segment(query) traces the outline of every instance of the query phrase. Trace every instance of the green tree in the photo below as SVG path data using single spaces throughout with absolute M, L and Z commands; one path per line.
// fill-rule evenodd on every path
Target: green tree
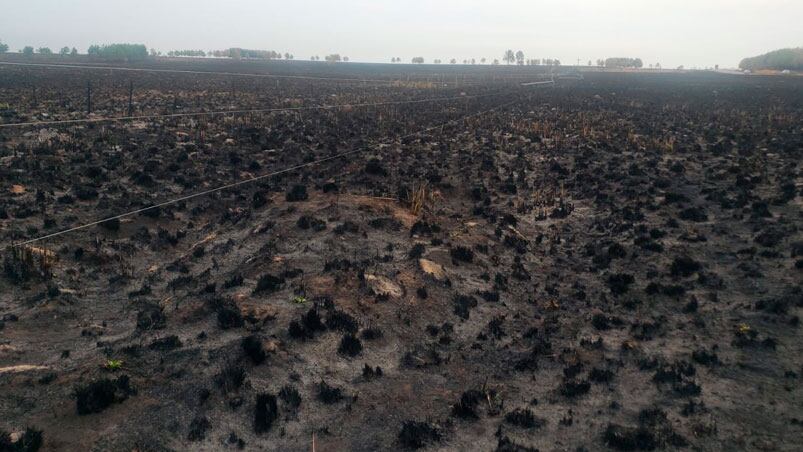
M 22 54 L 27 57 L 33 56 L 34 52 L 34 48 L 31 46 L 25 46 L 22 51 Z
M 51 49 L 47 47 L 41 47 L 38 49 L 38 53 L 44 55 L 52 55 L 53 53 Z
M 87 52 L 89 56 L 106 60 L 117 61 L 132 61 L 143 60 L 148 57 L 148 50 L 146 46 L 141 44 L 110 44 L 108 45 L 93 45 L 89 47 Z
M 8 52 L 9 48 L 9 46 L 1 41 L 0 42 L 0 53 L 4 53 Z
M 803 47 L 798 48 L 789 48 L 776 50 L 765 54 L 750 58 L 746 58 L 741 61 L 739 65 L 739 69 L 748 70 L 773 69 L 774 70 L 792 70 L 799 71 L 803 70 Z
M 65 46 L 66 47 L 61 48 L 59 52 L 60 55 L 64 56 L 69 55 L 70 51 L 70 48 Z
M 524 63 L 525 56 L 523 52 L 523 51 L 520 50 L 516 52 L 515 57 L 516 61 L 518 65 L 523 65 Z
M 503 61 L 504 61 L 508 64 L 514 63 L 515 59 L 515 55 L 513 51 L 511 50 L 507 50 L 504 55 L 503 57 Z
M 412 58 L 412 63 L 417 64 L 423 64 L 425 60 L 423 59 L 425 58 L 418 56 L 420 57 L 416 57 Z

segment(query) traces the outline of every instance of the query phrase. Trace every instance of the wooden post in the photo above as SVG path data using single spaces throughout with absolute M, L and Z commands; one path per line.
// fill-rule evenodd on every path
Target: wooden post
M 91 114 L 91 109 L 92 105 L 91 104 L 91 83 L 89 80 L 87 83 L 87 98 L 86 102 L 87 108 L 87 115 Z
M 130 80 L 129 89 L 128 115 L 129 117 L 133 116 L 133 80 Z

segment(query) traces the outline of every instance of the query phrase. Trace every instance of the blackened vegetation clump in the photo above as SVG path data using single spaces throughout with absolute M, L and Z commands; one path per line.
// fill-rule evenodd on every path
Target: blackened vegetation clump
M 244 338 L 241 343 L 241 346 L 244 352 L 255 365 L 262 364 L 266 358 L 266 353 L 263 346 L 262 341 L 257 335 L 251 335 Z
M 311 308 L 306 314 L 302 315 L 300 320 L 291 322 L 288 328 L 288 333 L 292 338 L 302 340 L 312 339 L 315 333 L 325 331 L 326 327 L 322 322 L 317 308 Z
M 377 366 L 374 368 L 365 363 L 362 374 L 364 380 L 369 381 L 381 377 L 383 374 L 381 367 Z
M 532 411 L 526 408 L 521 408 L 510 412 L 505 415 L 505 422 L 515 426 L 527 429 L 532 429 L 542 427 L 546 422 L 545 420 L 537 418 Z
M 696 372 L 694 366 L 690 363 L 683 361 L 677 361 L 672 363 L 664 363 L 659 365 L 653 377 L 653 381 L 660 386 L 668 384 L 677 395 L 684 396 L 695 396 L 701 394 L 701 388 L 693 379 Z
M 429 423 L 408 420 L 404 422 L 398 436 L 399 441 L 403 447 L 410 449 L 419 449 L 424 447 L 429 444 L 437 442 L 441 440 L 442 436 L 441 430 L 437 427 Z
M 182 347 L 182 342 L 178 337 L 174 335 L 170 335 L 153 341 L 149 346 L 149 349 L 153 350 L 162 351 L 168 351 L 176 349 Z
M 215 383 L 222 389 L 224 393 L 231 393 L 237 391 L 242 386 L 245 381 L 246 373 L 242 365 L 233 361 L 229 361 L 224 364 L 220 371 L 215 377 Z
M 295 202 L 306 201 L 309 197 L 307 191 L 307 187 L 304 185 L 295 185 L 286 193 L 286 201 L 291 202 Z
M 301 404 L 302 400 L 301 396 L 299 392 L 294 386 L 290 385 L 284 385 L 279 392 L 278 396 L 283 403 L 285 408 L 288 408 L 292 410 L 296 410 Z
M 285 282 L 284 278 L 280 276 L 275 276 L 270 274 L 266 274 L 261 276 L 254 291 L 255 294 L 266 292 L 274 292 L 280 289 Z
M 326 327 L 332 330 L 353 334 L 357 333 L 359 326 L 357 320 L 346 312 L 334 310 L 328 315 L 326 321 Z
M 620 273 L 621 274 L 613 274 L 608 277 L 607 282 L 609 288 L 614 295 L 621 295 L 625 293 L 629 290 L 629 286 L 635 282 L 633 275 Z
M 363 347 L 361 341 L 357 337 L 350 333 L 346 333 L 342 338 L 339 345 L 338 349 L 338 353 L 345 356 L 354 357 L 361 353 Z
M 565 379 L 560 388 L 561 394 L 569 398 L 573 398 L 578 397 L 585 394 L 589 392 L 590 388 L 590 383 L 586 380 L 577 381 L 570 379 Z
M 495 452 L 539 452 L 538 448 L 527 447 L 529 446 L 524 446 L 512 440 L 507 436 L 503 436 L 499 438 Z
M 163 329 L 166 325 L 166 317 L 161 308 L 157 305 L 148 303 L 149 304 L 144 304 L 137 314 L 137 329 L 142 331 Z
M 331 386 L 325 382 L 321 381 L 318 386 L 318 399 L 325 404 L 334 404 L 340 402 L 344 397 L 342 389 L 335 387 Z
M 12 436 L 8 433 L 0 430 L 0 452 L 35 452 L 39 450 L 43 443 L 43 436 L 42 431 L 34 429 L 29 427 L 25 429 L 21 436 L 14 441 L 12 441 Z
M 210 422 L 206 417 L 201 415 L 196 417 L 191 421 L 187 438 L 190 441 L 200 441 L 206 438 L 206 433 L 212 426 Z
M 680 212 L 679 217 L 683 220 L 693 222 L 704 222 L 708 220 L 708 216 L 702 208 L 696 207 L 692 207 L 684 209 Z
M 411 226 L 410 236 L 430 236 L 433 234 L 438 233 L 442 230 L 438 224 L 434 224 L 419 220 Z
M 255 433 L 263 433 L 269 430 L 278 417 L 278 412 L 277 399 L 275 395 L 266 393 L 257 395 L 256 400 L 254 416 L 254 429 Z
M 670 268 L 670 272 L 673 277 L 688 277 L 701 269 L 700 263 L 687 256 L 681 256 L 674 259 Z
M 460 398 L 460 399 L 456 404 L 452 406 L 452 416 L 454 416 L 462 419 L 475 420 L 479 418 L 477 411 L 477 409 L 481 401 L 485 399 L 485 395 L 481 391 L 472 389 L 463 393 Z
M 652 450 L 669 447 L 675 448 L 688 446 L 688 441 L 680 435 L 675 432 L 665 413 L 658 408 L 643 410 L 639 416 L 639 424 L 636 428 L 610 423 L 604 433 L 604 440 L 607 446 L 617 450 L 627 451 Z
M 311 229 L 317 232 L 325 231 L 326 227 L 326 222 L 324 221 L 309 215 L 302 215 L 298 220 L 296 224 L 301 229 L 306 230 Z
M 470 249 L 462 246 L 458 246 L 451 249 L 450 253 L 453 260 L 462 262 L 471 263 L 474 258 L 474 252 Z
M 136 394 L 135 389 L 131 387 L 128 375 L 122 375 L 115 380 L 105 378 L 94 381 L 84 386 L 80 386 L 75 389 L 76 407 L 79 415 L 84 415 L 101 412 L 113 404 L 123 402 L 131 395 Z
M 425 245 L 418 243 L 420 244 L 415 244 L 411 249 L 408 254 L 408 257 L 412 259 L 417 259 L 421 257 L 424 253 L 425 249 Z
M 370 160 L 366 163 L 365 170 L 366 173 L 371 175 L 382 176 L 384 177 L 388 175 L 388 171 L 384 168 L 379 160 L 374 158 Z
M 469 318 L 470 310 L 474 308 L 478 305 L 477 299 L 471 296 L 460 295 L 455 298 L 454 305 L 454 313 L 462 319 L 466 320 Z
M 221 329 L 225 330 L 233 328 L 243 327 L 244 321 L 240 312 L 233 303 L 228 302 L 224 302 L 217 305 L 215 309 L 217 314 L 218 325 Z

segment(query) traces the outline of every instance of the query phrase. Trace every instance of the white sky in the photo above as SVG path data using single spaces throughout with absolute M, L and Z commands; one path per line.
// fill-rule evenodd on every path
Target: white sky
M 298 60 L 338 52 L 356 61 L 388 62 L 394 55 L 408 61 L 416 55 L 431 59 L 501 59 L 504 49 L 523 50 L 527 58 L 559 58 L 565 65 L 612 56 L 641 57 L 646 64 L 659 62 L 665 67 L 688 66 L 706 67 L 710 66 L 735 67 L 741 59 L 779 48 L 803 46 L 803 0 L 381 0 L 130 0 L 0 0 L 0 39 L 16 50 L 24 46 L 77 47 L 83 52 L 92 43 L 139 42 L 163 51 L 189 48 L 206 50 L 239 47 L 274 50 L 293 53 Z

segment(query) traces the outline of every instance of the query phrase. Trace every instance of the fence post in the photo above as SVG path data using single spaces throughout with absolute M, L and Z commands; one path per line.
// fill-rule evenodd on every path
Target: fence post
M 133 80 L 130 80 L 129 89 L 129 94 L 128 111 L 128 115 L 129 117 L 133 116 L 133 102 L 132 104 L 133 98 Z
M 87 98 L 86 102 L 87 108 L 87 115 L 91 114 L 91 81 L 87 81 Z

